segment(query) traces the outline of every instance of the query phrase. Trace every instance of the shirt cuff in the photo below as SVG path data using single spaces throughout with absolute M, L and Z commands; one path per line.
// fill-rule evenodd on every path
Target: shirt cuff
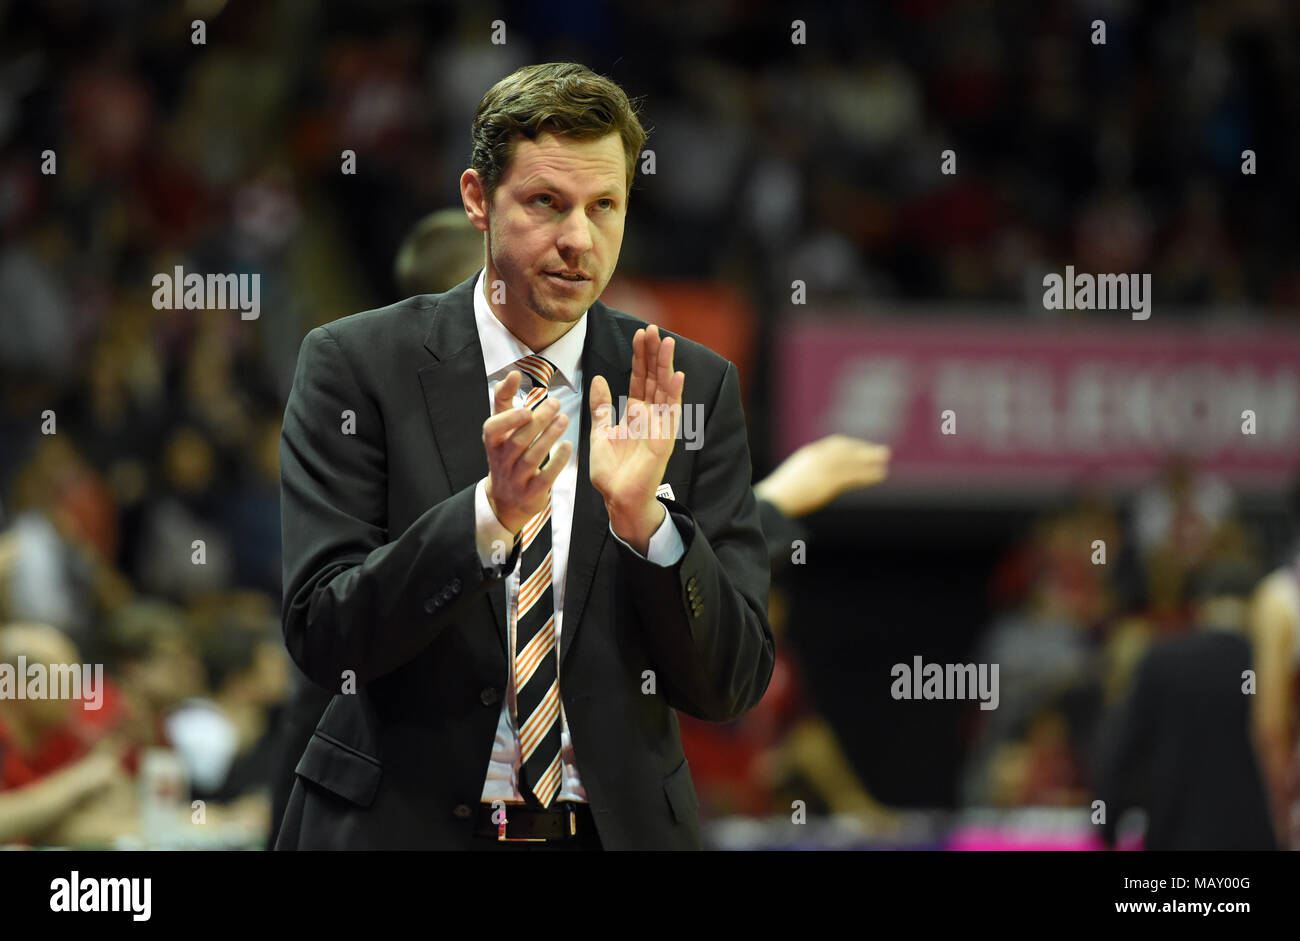
M 668 567 L 676 564 L 684 554 L 684 545 L 681 535 L 672 519 L 672 515 L 665 505 L 665 516 L 659 527 L 651 537 L 647 549 L 647 554 L 643 556 L 618 536 L 610 526 L 610 532 L 621 543 L 638 556 L 662 567 Z
M 501 524 L 493 511 L 486 495 L 486 478 L 479 481 L 476 487 L 475 502 L 476 546 L 481 564 L 486 569 L 498 569 L 508 561 L 516 538 L 508 529 Z

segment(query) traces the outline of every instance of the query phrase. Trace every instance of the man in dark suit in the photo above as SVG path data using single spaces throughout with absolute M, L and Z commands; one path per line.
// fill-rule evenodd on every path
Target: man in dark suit
M 1154 644 L 1139 662 L 1129 691 L 1101 738 L 1099 790 L 1107 811 L 1101 835 L 1107 846 L 1117 845 L 1120 821 L 1127 809 L 1141 809 L 1147 817 L 1144 845 L 1147 850 L 1273 850 L 1279 847 L 1269 814 L 1269 802 L 1251 729 L 1252 692 L 1245 691 L 1247 671 L 1257 668 L 1246 632 L 1248 598 L 1258 574 L 1251 562 L 1204 563 L 1186 576 L 1185 591 L 1194 614 L 1193 630 Z
M 770 679 L 775 653 L 765 609 L 769 571 L 751 480 L 736 368 L 692 341 L 669 336 L 597 300 L 617 265 L 629 192 L 645 134 L 621 88 L 580 66 L 563 63 L 523 68 L 489 90 L 474 119 L 472 166 L 460 178 L 466 214 L 487 237 L 485 269 L 451 290 L 344 318 L 310 332 L 304 341 L 285 417 L 281 448 L 285 639 L 296 664 L 318 685 L 337 690 L 300 760 L 276 848 L 699 848 L 698 800 L 682 750 L 674 708 L 714 722 L 736 719 L 759 701 Z M 698 409 L 697 440 L 683 433 L 683 410 Z M 617 422 L 610 406 L 627 398 Z

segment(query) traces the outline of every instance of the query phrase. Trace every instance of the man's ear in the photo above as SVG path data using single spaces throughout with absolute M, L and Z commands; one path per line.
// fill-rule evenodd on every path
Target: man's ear
M 460 186 L 463 204 L 469 220 L 474 227 L 483 232 L 488 231 L 488 208 L 485 190 L 482 181 L 477 172 L 471 168 L 464 171 L 460 179 Z

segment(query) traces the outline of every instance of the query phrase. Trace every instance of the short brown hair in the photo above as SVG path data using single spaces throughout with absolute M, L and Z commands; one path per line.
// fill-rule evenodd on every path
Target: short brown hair
M 636 163 L 648 135 L 636 114 L 640 103 L 633 103 L 619 85 L 578 63 L 560 62 L 525 66 L 496 83 L 482 98 L 473 120 L 471 166 L 480 176 L 489 204 L 508 167 L 517 141 L 522 137 L 532 140 L 547 131 L 579 140 L 599 139 L 614 131 L 621 135 L 627 161 L 627 187 L 630 195 Z
M 395 280 L 403 297 L 444 292 L 464 281 L 485 264 L 483 234 L 471 224 L 462 205 L 434 212 L 418 222 L 399 248 L 394 267 Z

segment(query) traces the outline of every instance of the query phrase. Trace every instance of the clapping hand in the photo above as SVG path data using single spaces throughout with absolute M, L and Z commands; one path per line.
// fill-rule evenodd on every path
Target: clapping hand
M 612 397 L 605 377 L 597 375 L 592 381 L 589 400 L 592 418 L 590 441 L 590 481 L 604 499 L 614 533 L 643 555 L 647 552 L 650 537 L 663 521 L 665 510 L 655 497 L 679 431 L 685 374 L 673 369 L 674 338 L 661 338 L 654 324 L 636 331 L 627 405 L 617 425 L 613 423 Z

